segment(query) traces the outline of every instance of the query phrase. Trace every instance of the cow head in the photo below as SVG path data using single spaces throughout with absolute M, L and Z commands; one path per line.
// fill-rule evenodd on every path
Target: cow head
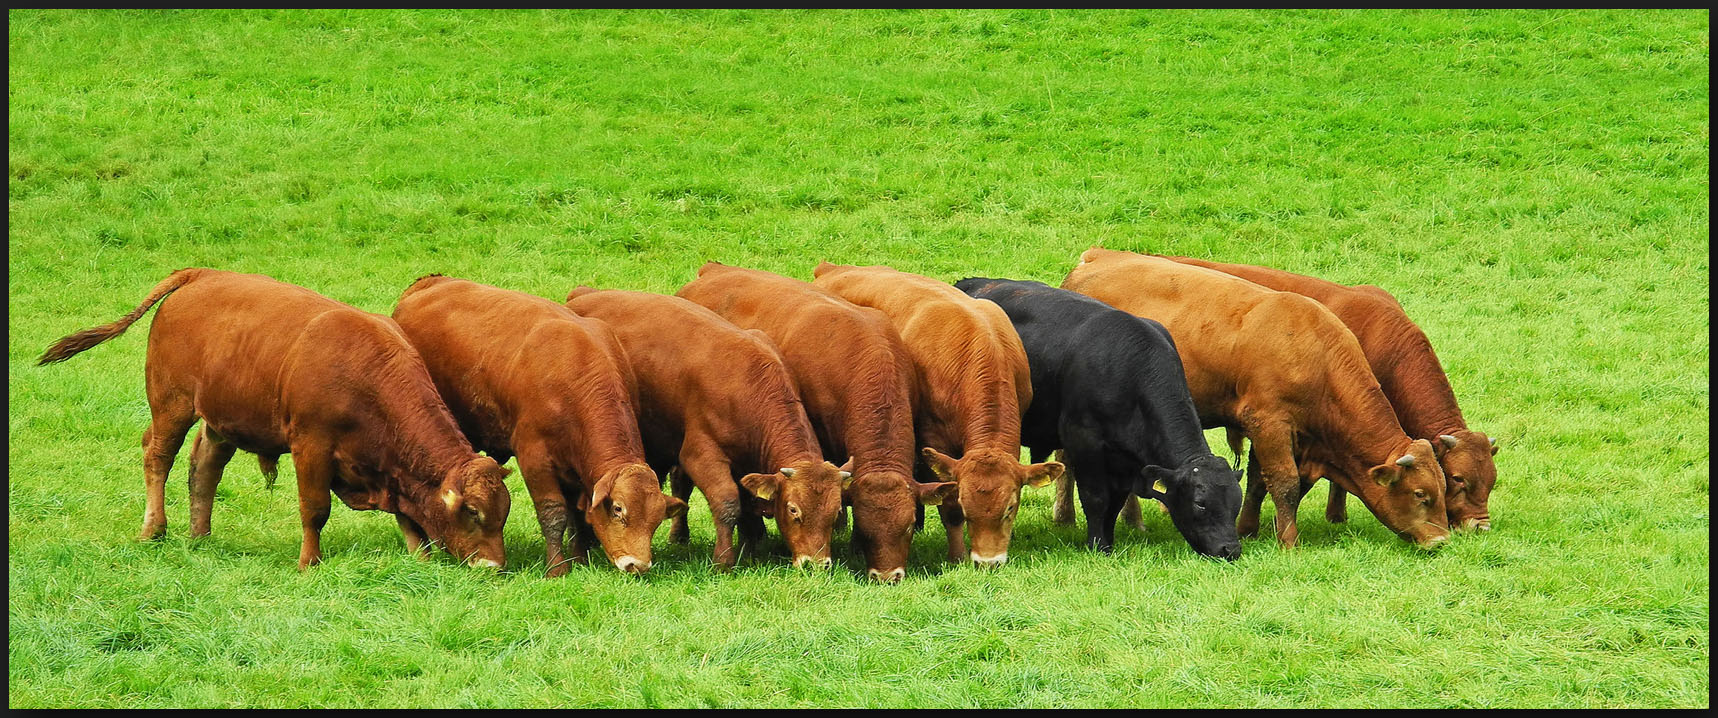
M 1240 485 L 1241 473 L 1220 458 L 1209 454 L 1173 470 L 1159 466 L 1148 466 L 1142 469 L 1135 493 L 1143 497 L 1156 498 L 1164 504 L 1175 526 L 1197 553 L 1233 561 L 1240 556 L 1241 550 L 1236 524 L 1242 501 Z M 1160 481 L 1166 489 L 1160 491 L 1153 486 Z
M 973 451 L 956 460 L 927 446 L 921 451 L 928 464 L 940 479 L 957 484 L 959 501 L 969 534 L 971 557 L 976 565 L 987 567 L 999 566 L 1005 562 L 1022 490 L 1025 486 L 1042 487 L 1051 483 L 1063 473 L 1063 465 L 1058 462 L 1022 465 L 1016 457 L 1000 451 Z
M 851 472 L 843 470 L 826 461 L 802 461 L 768 474 L 758 473 L 748 474 L 741 478 L 742 486 L 758 498 L 771 504 L 778 529 L 792 554 L 794 567 L 827 568 L 831 566 L 830 545 L 835 520 L 841 508 L 841 494 L 852 480 Z
M 1488 531 L 1491 527 L 1488 505 L 1489 496 L 1496 479 L 1494 456 L 1498 449 L 1496 441 L 1479 432 L 1459 430 L 1449 434 L 1439 435 L 1433 445 L 1446 478 L 1446 503 L 1450 526 L 1454 529 Z
M 1413 440 L 1405 451 L 1392 456 L 1389 462 L 1373 467 L 1369 473 L 1370 479 L 1386 489 L 1373 510 L 1381 521 L 1403 538 L 1427 549 L 1436 548 L 1449 538 L 1448 518 L 1444 502 L 1445 478 L 1429 442 L 1422 440 Z
M 580 493 L 577 509 L 583 513 L 585 523 L 591 527 L 609 560 L 624 573 L 642 574 L 652 566 L 652 539 L 657 528 L 664 519 L 684 514 L 687 505 L 679 499 L 662 493 L 660 481 L 653 471 L 641 464 L 629 464 L 609 472 L 599 479 L 590 491 Z
M 442 511 L 441 521 L 421 522 L 428 529 L 438 523 L 445 527 L 440 536 L 434 536 L 451 554 L 473 566 L 499 568 L 505 564 L 505 551 L 502 533 L 510 507 L 511 495 L 503 479 L 511 472 L 488 457 L 480 456 L 449 472 L 442 481 L 440 494 L 441 506 L 432 507 L 430 511 Z
M 956 484 L 943 482 L 921 484 L 902 474 L 894 472 L 863 472 L 857 475 L 846 493 L 847 500 L 853 507 L 852 543 L 863 555 L 867 565 L 867 574 L 873 580 L 885 583 L 897 583 L 904 577 L 916 518 L 916 505 L 940 505 L 943 500 L 956 497 Z

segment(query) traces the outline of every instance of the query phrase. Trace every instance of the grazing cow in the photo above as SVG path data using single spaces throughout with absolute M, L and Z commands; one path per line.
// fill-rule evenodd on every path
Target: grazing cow
M 684 514 L 685 503 L 662 493 L 658 477 L 646 464 L 635 413 L 637 385 L 613 332 L 600 322 L 579 316 L 549 299 L 432 274 L 417 280 L 403 294 L 392 315 L 420 354 L 453 415 L 474 445 L 501 463 L 516 455 L 545 539 L 549 577 L 562 576 L 569 570 L 561 541 L 571 531 L 570 561 L 585 563 L 589 536 L 594 532 L 612 563 L 623 572 L 642 574 L 652 565 L 652 535 L 665 517 Z M 576 502 L 569 527 L 568 497 Z
M 1270 268 L 1171 256 L 1165 258 L 1234 275 L 1271 289 L 1304 295 L 1323 304 L 1354 333 L 1375 376 L 1408 435 L 1431 441 L 1446 476 L 1446 506 L 1452 528 L 1488 530 L 1492 527 L 1487 502 L 1496 480 L 1497 441 L 1468 428 L 1448 379 L 1425 333 L 1408 317 L 1399 302 L 1385 290 L 1372 285 L 1350 286 Z M 1333 522 L 1346 521 L 1346 492 L 1333 484 L 1325 515 Z
M 151 540 L 165 533 L 165 480 L 187 432 L 199 417 L 204 422 L 190 461 L 191 535 L 208 535 L 214 493 L 225 466 L 239 448 L 263 457 L 266 471 L 281 453 L 291 453 L 296 469 L 303 534 L 299 570 L 321 561 L 320 532 L 330 514 L 330 490 L 353 510 L 382 510 L 394 514 L 412 552 L 431 540 L 472 565 L 499 567 L 505 562 L 502 530 L 511 504 L 503 467 L 473 450 L 435 389 L 422 361 L 394 321 L 264 276 L 203 269 L 176 270 L 156 286 L 140 306 L 116 322 L 69 335 L 47 349 L 38 364 L 62 361 L 118 335 L 160 301 L 150 332 L 145 366 L 146 390 L 152 417 L 144 436 L 147 505 L 140 539 Z
M 911 361 L 886 316 L 875 310 L 856 306 L 811 284 L 772 273 L 709 262 L 699 269 L 697 279 L 683 287 L 677 295 L 709 308 L 738 327 L 765 332 L 779 350 L 793 377 L 825 456 L 836 461 L 850 456 L 854 478 L 846 497 L 854 508 L 854 541 L 865 557 L 871 579 L 895 583 L 905 575 L 917 505 L 936 505 L 954 494 L 955 484 L 942 482 L 920 484 L 912 478 L 915 458 Z
M 1157 498 L 1167 508 L 1173 523 L 1197 553 L 1234 560 L 1241 552 L 1235 524 L 1241 505 L 1240 473 L 1209 450 L 1171 335 L 1158 323 L 1120 311 L 1089 297 L 1032 281 L 968 278 L 954 286 L 976 298 L 995 302 L 1008 314 L 1028 355 L 1034 396 L 1023 420 L 1022 439 L 1036 460 L 1059 448 L 1079 489 L 1091 547 L 1107 552 L 1112 548 L 1117 515 L 1133 495 Z M 1166 487 L 1161 493 L 1153 487 L 1159 481 Z
M 566 305 L 579 315 L 601 320 L 612 328 L 639 380 L 639 423 L 648 461 L 659 474 L 671 470 L 674 495 L 685 500 L 695 484 L 710 504 L 716 527 L 715 561 L 722 567 L 733 567 L 740 552 L 755 549 L 764 533 L 762 513 L 772 514 L 797 566 L 831 567 L 829 546 L 842 492 L 852 475 L 823 460 L 821 451 L 789 372 L 765 334 L 739 329 L 707 309 L 682 298 L 643 292 L 594 289 L 580 286 L 570 293 Z M 670 541 L 687 541 L 684 515 L 675 519 Z M 737 525 L 741 537 L 737 552 L 732 538 Z M 756 499 L 748 501 L 740 487 Z
M 916 430 L 928 468 L 940 479 L 958 484 L 956 501 L 944 501 L 938 508 L 948 536 L 949 561 L 957 563 L 969 557 L 977 566 L 994 567 L 1004 563 L 1023 486 L 1046 486 L 1064 471 L 1059 462 L 1020 464 L 1020 423 L 1023 411 L 1033 400 L 1026 353 L 1007 316 L 993 303 L 972 298 L 944 282 L 883 267 L 842 266 L 823 262 L 814 271 L 816 285 L 854 304 L 875 308 L 888 317 L 912 358 L 916 383 Z M 972 533 L 969 555 L 961 531 L 964 522 Z
M 1263 489 L 1268 489 L 1275 503 L 1278 540 L 1287 547 L 1297 543 L 1296 508 L 1307 487 L 1321 475 L 1360 497 L 1387 528 L 1424 548 L 1434 548 L 1449 538 L 1443 498 L 1445 481 L 1429 442 L 1407 437 L 1366 363 L 1356 339 L 1327 308 L 1303 296 L 1270 290 L 1227 274 L 1133 253 L 1094 248 L 1086 251 L 1063 285 L 1135 315 L 1158 320 L 1173 335 L 1202 424 L 1238 429 L 1254 444 L 1249 456 L 1249 485 L 1238 528 L 1243 535 L 1256 535 Z

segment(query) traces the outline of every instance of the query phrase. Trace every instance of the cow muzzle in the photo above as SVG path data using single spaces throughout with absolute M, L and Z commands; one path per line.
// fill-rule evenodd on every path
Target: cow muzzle
M 975 565 L 981 568 L 996 568 L 1005 564 L 1007 560 L 1007 553 L 1003 552 L 992 556 L 982 556 L 975 551 L 970 553 L 970 557 Z
M 806 555 L 800 555 L 795 558 L 792 565 L 797 569 L 809 566 L 816 570 L 827 570 L 831 568 L 833 564 L 832 558 L 827 557 L 817 558 Z
M 1430 551 L 1435 550 L 1441 547 L 1449 540 L 1449 534 L 1439 534 L 1415 541 L 1419 548 Z
M 898 567 L 886 572 L 875 569 L 869 569 L 868 574 L 869 578 L 877 582 L 887 584 L 895 584 L 901 582 L 904 577 L 905 573 L 904 567 Z
M 498 570 L 502 567 L 501 563 L 489 558 L 472 558 L 468 563 L 469 566 L 479 568 Z
M 1460 530 L 1485 532 L 1491 530 L 1491 522 L 1489 516 L 1483 516 L 1481 517 L 1472 517 L 1462 520 L 1460 526 Z
M 633 556 L 627 555 L 614 560 L 615 565 L 621 571 L 633 575 L 642 575 L 651 567 L 652 563 L 640 560 Z

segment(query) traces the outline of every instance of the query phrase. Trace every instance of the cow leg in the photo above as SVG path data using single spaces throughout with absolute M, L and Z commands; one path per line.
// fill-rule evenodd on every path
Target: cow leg
M 588 565 L 588 554 L 590 547 L 597 543 L 595 533 L 586 520 L 583 512 L 576 510 L 571 510 L 566 513 L 568 519 L 566 533 L 566 547 L 564 555 L 569 562 L 581 565 Z
M 303 571 L 310 566 L 321 562 L 320 532 L 328 520 L 331 507 L 331 486 L 336 467 L 332 452 L 318 447 L 294 447 L 291 453 L 294 461 L 299 491 L 299 503 L 303 533 L 299 569 Z
M 425 549 L 427 542 L 427 537 L 421 526 L 404 514 L 395 514 L 396 521 L 402 533 L 409 553 L 422 560 L 429 560 L 429 554 Z
M 767 530 L 761 515 L 752 504 L 757 499 L 743 500 L 746 507 L 742 512 L 737 525 L 739 536 L 739 545 L 736 557 L 752 556 L 754 561 L 758 560 L 763 541 L 767 534 Z
M 205 421 L 199 433 L 195 435 L 191 452 L 189 486 L 191 525 L 190 533 L 192 537 L 207 536 L 211 530 L 212 508 L 216 489 L 222 477 L 225 468 L 234 455 L 236 448 L 213 432 Z
M 1120 502 L 1119 513 L 1121 517 L 1128 525 L 1141 532 L 1146 531 L 1143 524 L 1141 500 L 1130 492 Z
M 187 400 L 181 406 L 155 406 L 152 401 L 152 421 L 144 436 L 144 470 L 146 486 L 146 509 L 139 540 L 156 540 L 165 534 L 167 523 L 165 507 L 165 485 L 174 460 L 184 441 L 186 434 L 197 419 Z
M 1113 526 L 1119 510 L 1120 501 L 1114 501 L 1105 487 L 1097 486 L 1093 479 L 1101 480 L 1102 477 L 1089 476 L 1087 485 L 1080 488 L 1079 495 L 1087 525 L 1087 548 L 1107 553 L 1111 552 L 1113 545 Z
M 1296 515 L 1301 494 L 1301 477 L 1294 460 L 1292 433 L 1287 426 L 1279 423 L 1268 426 L 1255 436 L 1252 453 L 1258 460 L 1265 487 L 1270 493 L 1276 508 L 1275 526 L 1279 543 L 1286 548 L 1291 548 L 1298 544 L 1298 530 Z
M 1075 497 L 1075 479 L 1066 459 L 1066 451 L 1059 450 L 1055 452 L 1056 460 L 1062 462 L 1065 468 L 1063 474 L 1055 480 L 1052 513 L 1052 523 L 1060 525 L 1074 525 L 1076 521 L 1073 504 Z M 1038 463 L 1038 457 L 1033 457 L 1033 462 Z
M 563 552 L 563 538 L 568 532 L 569 522 L 566 496 L 546 446 L 539 442 L 522 442 L 516 447 L 520 472 L 531 497 L 545 543 L 547 576 L 552 578 L 564 575 L 569 571 L 568 558 Z M 576 550 L 573 559 L 582 563 L 585 558 L 583 550 Z M 582 549 L 581 543 L 575 534 L 575 549 Z
M 1248 457 L 1246 476 L 1246 488 L 1243 500 L 1243 505 L 1237 523 L 1238 535 L 1245 537 L 1256 537 L 1258 533 L 1262 503 L 1266 492 L 1256 454 Z
M 671 492 L 674 497 L 689 503 L 693 488 L 693 484 L 683 468 L 677 465 L 672 470 L 669 475 Z M 683 512 L 670 520 L 670 530 L 668 536 L 669 543 L 678 544 L 689 544 L 689 526 L 687 513 Z
M 1348 520 L 1347 503 L 1347 492 L 1334 482 L 1331 483 L 1325 514 L 1327 521 L 1333 523 L 1343 523 Z
M 720 569 L 732 568 L 737 563 L 738 553 L 734 544 L 734 532 L 741 519 L 743 511 L 740 492 L 727 458 L 718 450 L 701 446 L 688 439 L 683 446 L 679 464 L 692 484 L 696 485 L 710 507 L 716 535 L 713 559 Z
M 938 508 L 939 517 L 944 526 L 948 544 L 948 559 L 950 563 L 960 564 L 970 560 L 963 531 L 964 525 L 964 513 L 959 504 L 958 497 L 944 501 Z

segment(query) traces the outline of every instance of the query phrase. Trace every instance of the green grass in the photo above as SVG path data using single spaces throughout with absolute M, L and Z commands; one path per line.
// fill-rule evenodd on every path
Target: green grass
M 1705 12 L 1545 13 L 417 13 L 9 12 L 9 706 L 39 706 L 1707 706 L 1709 702 L 1709 15 Z M 170 537 L 140 544 L 143 328 L 54 368 L 32 362 L 58 336 L 123 315 L 169 270 L 192 265 L 264 273 L 384 314 L 413 277 L 436 271 L 556 298 L 578 284 L 674 292 L 707 259 L 807 277 L 818 260 L 884 264 L 949 280 L 976 274 L 1058 282 L 1083 248 L 1096 244 L 1268 265 L 1392 290 L 1433 339 L 1472 425 L 1501 439 L 1494 531 L 1423 556 L 1357 506 L 1348 526 L 1325 523 L 1321 487 L 1301 510 L 1302 548 L 1251 539 L 1233 566 L 1196 559 L 1156 510 L 1144 533 L 1122 528 L 1113 557 L 1083 550 L 1083 528 L 1052 526 L 1047 492 L 1029 492 L 1007 568 L 993 573 L 940 566 L 943 531 L 932 519 L 902 586 L 796 573 L 776 561 L 715 575 L 707 511 L 695 500 L 692 547 L 659 548 L 656 572 L 640 581 L 595 567 L 545 581 L 542 542 L 517 475 L 505 575 L 410 559 L 389 516 L 337 508 L 325 536 L 327 564 L 300 575 L 294 482 L 268 493 L 253 462 L 240 456 L 219 491 L 212 538 L 188 541 L 183 457 L 169 485 Z

